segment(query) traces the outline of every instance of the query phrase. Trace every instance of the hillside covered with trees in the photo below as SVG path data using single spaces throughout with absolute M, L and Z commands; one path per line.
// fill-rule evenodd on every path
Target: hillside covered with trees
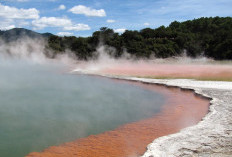
M 127 30 L 122 34 L 115 33 L 112 29 L 104 27 L 92 34 L 92 36 L 84 38 L 82 37 L 66 37 L 50 36 L 48 43 L 49 48 L 56 51 L 56 53 L 62 53 L 65 49 L 69 49 L 75 53 L 79 59 L 87 59 L 93 57 L 94 53 L 92 52 L 96 51 L 97 46 L 101 43 L 115 48 L 114 52 L 108 52 L 116 58 L 121 56 L 125 50 L 130 54 L 138 58 L 149 58 L 151 55 L 159 58 L 163 58 L 181 55 L 184 51 L 188 56 L 195 57 L 202 55 L 218 60 L 232 59 L 232 17 L 216 17 L 212 18 L 202 18 L 181 22 L 173 21 L 168 27 L 162 26 L 156 29 L 146 28 L 139 31 L 135 31 Z
M 13 29 L 5 31 L 1 31 L 0 29 L 0 38 L 6 42 L 10 42 L 14 41 L 19 40 L 26 37 L 33 39 L 34 39 L 37 38 L 35 39 L 41 38 L 46 39 L 53 35 L 54 34 L 49 33 L 45 33 L 41 34 L 33 31 L 22 28 L 13 28 Z
M 211 17 L 209 18 L 202 18 L 180 22 L 174 21 L 168 27 L 162 26 L 155 29 L 147 28 L 138 31 L 126 30 L 123 34 L 119 34 L 113 31 L 112 29 L 104 27 L 94 33 L 89 37 L 81 37 L 69 36 L 61 37 L 48 33 L 40 34 L 26 29 L 18 28 L 6 31 L 0 31 L 0 37 L 8 42 L 27 36 L 31 38 L 42 38 L 48 41 L 45 49 L 54 51 L 53 55 L 48 57 L 53 57 L 57 54 L 61 54 L 65 52 L 65 50 L 71 50 L 79 59 L 84 60 L 93 59 L 96 57 L 96 53 L 94 53 L 99 45 L 106 45 L 108 49 L 107 53 L 116 58 L 120 58 L 125 51 L 135 58 L 148 58 L 152 56 L 159 58 L 164 58 L 182 55 L 184 53 L 191 57 L 204 56 L 219 60 L 232 60 L 232 17 Z

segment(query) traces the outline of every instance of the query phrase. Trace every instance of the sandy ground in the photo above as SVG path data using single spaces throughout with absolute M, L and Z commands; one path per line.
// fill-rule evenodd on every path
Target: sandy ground
M 197 124 L 205 115 L 208 112 L 209 100 L 203 99 L 195 95 L 194 95 L 192 91 L 183 91 L 178 88 L 167 88 L 163 86 L 153 85 L 136 82 L 128 82 L 121 82 L 124 83 L 131 83 L 137 86 L 150 90 L 158 91 L 165 95 L 167 99 L 166 105 L 163 106 L 161 113 L 153 117 L 129 124 L 126 124 L 112 131 L 108 131 L 98 135 L 94 135 L 71 142 L 58 146 L 54 146 L 47 149 L 40 153 L 33 152 L 28 155 L 28 157 L 70 157 L 74 156 L 83 157 L 89 156 L 90 157 L 130 157 L 141 156 L 146 150 L 146 146 L 153 141 L 153 139 L 170 134 L 178 132 L 180 129 Z

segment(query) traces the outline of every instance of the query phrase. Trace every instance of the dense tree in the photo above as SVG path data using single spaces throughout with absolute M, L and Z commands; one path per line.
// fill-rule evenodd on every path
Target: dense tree
M 205 17 L 197 19 L 181 22 L 173 21 L 168 27 L 162 26 L 156 29 L 146 28 L 139 31 L 133 31 L 127 30 L 122 34 L 120 35 L 109 28 L 103 27 L 98 31 L 94 32 L 89 38 L 64 37 L 50 36 L 48 43 L 48 47 L 58 53 L 62 53 L 65 49 L 69 49 L 73 51 L 79 59 L 88 59 L 92 57 L 94 52 L 99 44 L 104 44 L 115 48 L 115 52 L 109 54 L 117 58 L 121 56 L 125 50 L 134 57 L 143 58 L 148 58 L 152 56 L 163 58 L 180 55 L 184 50 L 188 56 L 195 57 L 203 55 L 219 60 L 226 59 L 232 59 L 232 17 L 217 17 L 203 18 Z

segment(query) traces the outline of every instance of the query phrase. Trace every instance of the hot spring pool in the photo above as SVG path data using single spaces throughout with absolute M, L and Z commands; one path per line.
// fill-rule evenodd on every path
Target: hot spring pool
M 37 64 L 24 60 L 10 59 L 12 60 L 1 60 L 0 65 L 0 152 L 0 156 L 5 157 L 22 157 L 31 152 L 36 151 L 41 151 L 50 146 L 60 144 L 93 134 L 97 134 L 105 131 L 114 129 L 123 124 L 132 122 L 147 118 L 160 111 L 161 106 L 165 103 L 165 98 L 160 94 L 137 86 L 132 84 L 123 83 L 110 79 L 98 77 L 82 75 L 74 75 L 66 73 L 62 73 L 64 67 L 53 64 Z

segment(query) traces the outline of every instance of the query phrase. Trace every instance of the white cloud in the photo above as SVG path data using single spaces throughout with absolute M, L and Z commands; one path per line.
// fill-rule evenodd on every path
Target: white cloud
M 32 19 L 32 20 L 40 18 L 39 17 L 39 12 L 38 10 L 34 8 L 26 9 L 19 9 L 17 8 L 4 5 L 3 6 L 0 2 L 0 18 L 1 22 L 0 23 L 0 29 L 2 30 L 6 30 L 11 29 L 17 27 L 21 27 L 29 25 L 29 21 L 27 21 Z
M 6 30 L 11 29 L 17 27 L 21 27 L 28 26 L 30 23 L 28 21 L 22 20 L 6 19 L 2 19 L 0 23 L 0 29 L 2 30 Z
M 11 7 L 3 5 L 0 2 L 0 17 L 7 19 L 38 19 L 39 17 L 39 12 L 38 10 L 34 8 L 26 9 L 20 9 L 13 7 Z
M 59 36 L 72 36 L 74 34 L 70 32 L 60 32 L 56 34 Z
M 48 17 L 43 17 L 39 19 L 37 19 L 32 21 L 32 25 L 36 28 L 38 29 L 42 29 L 46 27 L 63 27 L 72 25 L 72 23 L 70 19 L 66 18 L 49 17 Z
M 51 17 L 43 17 L 39 19 L 37 19 L 32 21 L 32 25 L 34 26 L 34 29 L 42 29 L 46 27 L 60 27 L 64 30 L 70 31 L 72 31 L 70 30 L 75 31 L 90 30 L 90 27 L 86 24 L 73 24 L 71 20 L 67 18 Z
M 18 27 L 22 27 L 30 25 L 31 24 L 27 21 L 23 20 L 19 20 L 14 22 L 17 26 Z
M 117 21 L 110 19 L 109 19 L 105 22 L 109 23 L 113 23 Z
M 84 24 L 77 24 L 75 25 L 70 26 L 66 26 L 65 25 L 64 30 L 67 30 L 72 31 L 70 30 L 77 31 L 90 30 L 90 27 L 88 25 Z
M 11 29 L 11 27 L 14 26 L 15 26 L 14 23 L 15 22 L 11 19 L 3 19 L 2 21 L 1 19 L 0 26 L 0 30 L 6 30 Z M 12 26 L 10 27 L 8 26 Z
M 127 30 L 123 28 L 119 28 L 121 29 L 114 29 L 114 32 L 121 33 L 123 33 Z
M 15 28 L 15 25 L 11 25 L 7 26 L 0 26 L 0 30 L 7 30 Z
M 75 6 L 68 11 L 72 12 L 74 14 L 82 14 L 86 16 L 93 16 L 102 17 L 106 16 L 106 14 L 104 10 L 105 9 L 95 10 L 97 9 L 92 9 L 92 8 L 81 5 L 77 5 L 79 6 Z
M 148 22 L 144 23 L 145 26 L 149 26 L 150 24 L 151 23 L 146 23 Z
M 65 10 L 66 8 L 66 6 L 62 4 L 62 5 L 59 6 L 58 10 Z

